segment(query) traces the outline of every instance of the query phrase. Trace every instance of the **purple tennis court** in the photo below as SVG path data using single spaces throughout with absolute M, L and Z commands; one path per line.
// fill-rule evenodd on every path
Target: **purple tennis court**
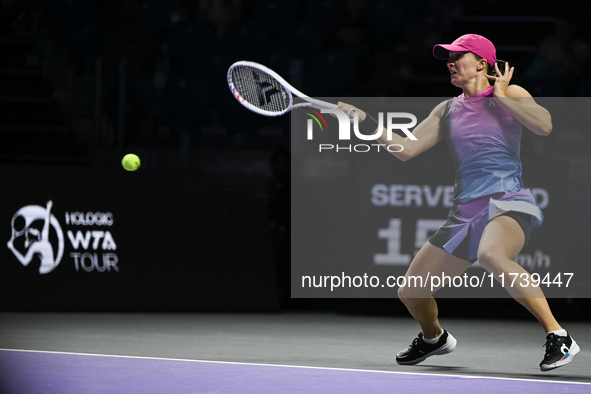
M 394 359 L 396 351 L 406 346 L 417 330 L 411 319 L 349 316 L 324 314 L 105 314 L 1 313 L 0 388 L 2 393 L 315 393 L 344 392 L 348 393 L 435 392 L 526 393 L 591 393 L 591 358 L 586 350 L 591 348 L 588 323 L 569 323 L 569 328 L 583 349 L 570 364 L 549 373 L 540 372 L 538 364 L 542 356 L 543 334 L 536 336 L 536 323 L 522 321 L 448 320 L 446 327 L 458 338 L 458 347 L 450 355 L 433 357 L 416 366 L 398 366 Z
M 138 393 L 306 393 L 358 392 L 389 393 L 402 389 L 408 393 L 421 393 L 427 391 L 443 393 L 469 392 L 492 393 L 521 393 L 525 392 L 548 393 L 588 393 L 591 388 L 590 384 L 459 376 L 304 367 L 204 361 L 45 352 L 0 350 L 1 374 L 4 392 L 21 393 L 110 393 L 115 392 Z

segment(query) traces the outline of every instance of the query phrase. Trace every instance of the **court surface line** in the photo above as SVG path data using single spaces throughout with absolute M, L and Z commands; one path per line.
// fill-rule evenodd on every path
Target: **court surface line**
M 275 364 L 253 363 L 243 362 L 221 361 L 170 358 L 141 356 L 119 355 L 85 353 L 21 349 L 14 349 L 0 348 L 0 351 L 12 352 L 39 353 L 65 355 L 96 357 L 117 358 L 148 360 L 203 363 L 258 366 L 288 368 L 310 369 L 325 370 L 359 372 L 364 372 L 384 374 L 397 374 L 408 375 L 431 376 L 456 377 L 468 379 L 488 379 L 529 382 L 537 382 L 565 384 L 587 385 L 591 386 L 591 383 L 584 382 L 562 381 L 539 379 L 511 378 L 507 377 L 497 377 L 482 375 L 439 374 L 431 373 L 408 372 L 394 371 L 386 371 L 361 369 L 310 366 Z

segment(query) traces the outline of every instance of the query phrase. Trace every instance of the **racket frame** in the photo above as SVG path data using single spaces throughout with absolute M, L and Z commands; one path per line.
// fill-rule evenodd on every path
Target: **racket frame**
M 338 105 L 309 97 L 301 92 L 290 84 L 277 73 L 271 69 L 261 64 L 250 61 L 238 61 L 231 65 L 227 73 L 227 80 L 231 93 L 237 100 L 240 103 L 248 109 L 256 113 L 266 116 L 281 116 L 294 109 L 299 108 L 312 107 L 318 109 L 335 109 Z M 285 110 L 281 111 L 273 112 L 261 109 L 245 100 L 236 88 L 232 79 L 232 73 L 233 69 L 240 66 L 245 66 L 257 69 L 267 74 L 276 80 L 285 90 L 289 97 L 289 105 Z M 307 102 L 295 104 L 293 102 L 293 94 Z

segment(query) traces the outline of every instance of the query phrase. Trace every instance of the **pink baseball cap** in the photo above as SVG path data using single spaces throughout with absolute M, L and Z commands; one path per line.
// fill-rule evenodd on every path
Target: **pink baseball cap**
M 492 66 L 494 66 L 496 59 L 496 49 L 493 43 L 485 37 L 475 34 L 466 34 L 458 38 L 450 44 L 439 44 L 434 46 L 433 51 L 434 58 L 446 60 L 450 57 L 448 51 L 469 51 L 483 58 Z

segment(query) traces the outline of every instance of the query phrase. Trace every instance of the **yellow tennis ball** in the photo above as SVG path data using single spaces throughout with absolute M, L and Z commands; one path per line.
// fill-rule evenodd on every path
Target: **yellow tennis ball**
M 126 154 L 123 158 L 121 163 L 122 163 L 123 168 L 128 171 L 134 171 L 138 169 L 140 167 L 141 163 L 140 159 L 137 155 L 133 154 Z

